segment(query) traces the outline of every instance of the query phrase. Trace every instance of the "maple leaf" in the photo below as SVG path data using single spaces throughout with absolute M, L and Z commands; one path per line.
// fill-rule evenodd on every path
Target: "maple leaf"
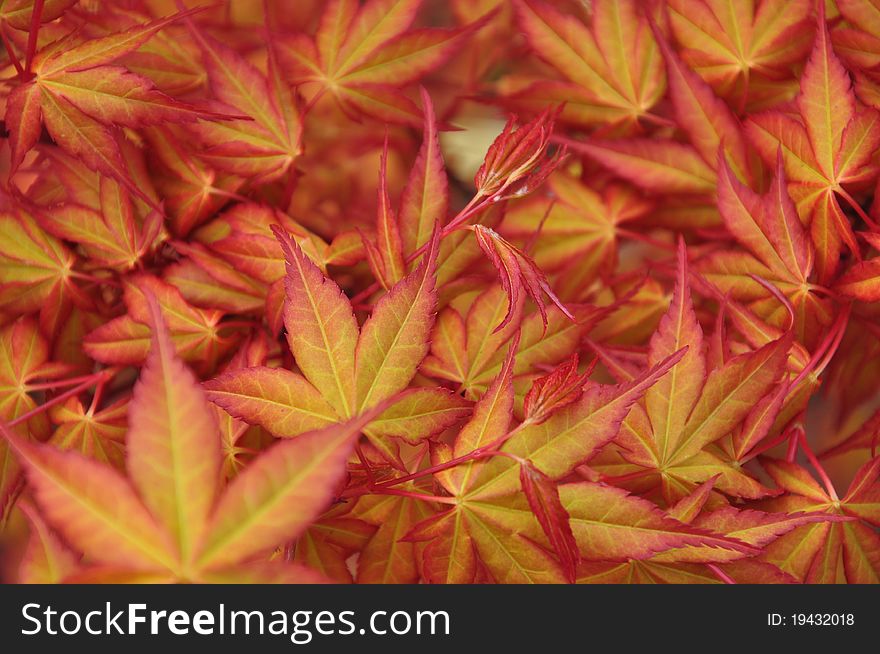
M 562 569 L 540 546 L 521 535 L 522 525 L 507 532 L 494 514 L 502 507 L 458 502 L 455 507 L 418 523 L 407 535 L 407 539 L 418 541 L 429 538 L 433 541 L 423 554 L 430 581 L 456 583 L 473 581 L 476 574 L 477 552 L 497 580 L 521 582 L 528 581 L 562 581 Z M 517 342 L 516 338 L 508 348 L 503 368 L 474 409 L 472 417 L 462 428 L 451 451 L 439 450 L 441 456 L 450 459 L 499 443 L 508 434 L 513 406 L 512 370 Z M 466 496 L 482 462 L 470 462 L 437 475 L 437 479 L 448 491 L 461 498 Z M 527 524 L 535 519 L 527 508 L 520 518 Z M 536 470 L 526 477 L 527 482 L 542 474 Z M 546 519 L 558 523 L 560 516 Z
M 128 192 L 110 178 L 102 177 L 99 183 L 99 210 L 79 204 L 66 204 L 39 212 L 36 217 L 40 224 L 53 236 L 79 244 L 92 262 L 105 267 L 126 270 L 134 268 L 153 245 L 161 229 L 161 217 L 152 211 L 140 225 Z
M 493 285 L 481 293 L 470 306 L 464 319 L 455 307 L 447 307 L 439 314 L 431 339 L 431 352 L 421 366 L 422 373 L 455 383 L 469 397 L 478 399 L 501 369 L 505 351 L 504 347 L 517 329 L 522 329 L 515 373 L 520 376 L 525 376 L 548 365 L 553 365 L 562 361 L 599 318 L 599 311 L 589 306 L 572 308 L 577 320 L 573 321 L 554 305 L 548 308 L 546 326 L 540 313 L 532 313 L 522 318 L 522 303 L 515 304 L 513 317 L 503 329 L 496 329 L 504 314 L 509 308 L 503 288 L 499 285 Z
M 26 153 L 36 144 L 43 123 L 55 142 L 70 153 L 81 157 L 88 166 L 116 179 L 130 191 L 147 201 L 151 201 L 131 179 L 121 153 L 115 126 L 134 127 L 172 121 L 192 121 L 211 114 L 170 97 L 156 89 L 150 80 L 112 63 L 136 49 L 162 28 L 188 14 L 184 12 L 137 26 L 109 36 L 72 44 L 69 38 L 48 45 L 38 53 L 28 52 L 28 67 L 19 74 L 20 84 L 9 95 L 6 117 L 10 130 L 13 173 L 22 162 Z
M 689 146 L 670 139 L 591 139 L 585 143 L 566 138 L 558 141 L 593 158 L 622 177 L 647 190 L 662 193 L 678 192 L 701 194 L 710 193 L 716 185 L 719 150 L 741 179 L 750 180 L 754 174 L 754 165 L 739 123 L 728 105 L 715 95 L 706 82 L 684 64 L 676 52 L 670 47 L 654 22 L 649 18 L 648 22 L 666 62 L 669 91 L 676 123 L 690 140 Z
M 631 382 L 614 386 L 605 386 L 593 383 L 586 388 L 580 400 L 564 408 L 542 423 L 525 422 L 523 428 L 505 443 L 502 450 L 527 460 L 553 479 L 560 479 L 591 458 L 614 437 L 631 405 L 686 355 L 687 347 L 666 358 Z M 493 461 L 482 477 L 483 485 L 477 484 L 480 496 L 489 497 L 504 493 L 511 483 L 509 459 L 500 458 Z
M 154 158 L 151 164 L 155 173 L 152 179 L 162 195 L 172 231 L 178 236 L 185 236 L 195 227 L 208 219 L 227 203 L 230 194 L 237 192 L 245 181 L 229 173 L 219 172 L 209 166 L 188 146 L 185 135 L 175 130 L 171 124 L 146 128 L 141 132 L 150 144 Z
M 84 557 L 84 562 L 95 569 L 95 578 L 136 579 L 145 573 L 169 579 L 192 580 L 265 578 L 270 569 L 289 581 L 315 581 L 320 575 L 293 564 L 258 562 L 253 570 L 243 562 L 266 552 L 298 534 L 324 507 L 343 472 L 345 461 L 361 428 L 381 407 L 354 420 L 277 445 L 259 457 L 225 489 L 219 488 L 221 453 L 216 421 L 194 376 L 177 357 L 157 299 L 147 295 L 152 334 L 150 354 L 135 389 L 129 412 L 127 478 L 104 465 L 49 445 L 29 444 L 11 432 L 4 422 L 0 427 L 6 440 L 24 465 L 43 515 Z
M 841 251 L 845 244 L 858 258 L 859 251 L 849 219 L 840 206 L 839 198 L 843 199 L 865 220 L 872 222 L 844 187 L 871 175 L 870 157 L 880 141 L 880 130 L 876 127 L 880 115 L 874 109 L 858 106 L 848 74 L 833 49 L 825 20 L 824 7 L 820 2 L 815 42 L 800 81 L 800 91 L 796 99 L 798 116 L 773 110 L 751 116 L 745 125 L 746 132 L 758 151 L 768 163 L 774 161 L 780 148 L 792 195 L 801 216 L 809 221 L 811 238 L 816 251 L 816 264 L 819 280 L 825 284 L 835 276 Z
M 537 266 L 551 276 L 559 297 L 566 300 L 582 301 L 589 286 L 598 277 L 609 274 L 616 264 L 619 239 L 625 223 L 644 218 L 652 207 L 652 203 L 627 187 L 616 185 L 597 190 L 570 175 L 560 173 L 550 176 L 545 186 L 550 198 L 535 195 L 510 207 L 499 230 L 507 238 L 533 246 L 531 252 Z
M 719 95 L 741 109 L 787 100 L 791 85 L 782 83 L 786 79 L 794 80 L 793 68 L 805 58 L 812 44 L 811 2 L 807 0 L 788 2 L 773 0 L 756 3 L 730 3 L 723 0 L 670 0 L 667 4 L 670 25 L 682 49 L 681 54 L 683 61 L 711 85 Z
M 31 394 L 40 390 L 39 380 L 51 380 L 69 374 L 67 366 L 49 360 L 49 345 L 33 320 L 23 317 L 4 327 L 0 333 L 0 420 L 15 421 L 31 413 L 37 406 Z M 8 499 L 19 477 L 19 468 L 5 442 L 0 444 L 0 504 L 4 516 Z M 24 435 L 30 435 L 39 439 L 46 439 L 51 429 L 45 414 L 37 413 L 15 428 Z
M 824 334 L 821 341 L 811 353 L 795 341 L 789 350 L 787 365 L 788 373 L 772 392 L 761 398 L 753 407 L 739 429 L 719 444 L 733 460 L 745 462 L 788 437 L 793 442 L 795 433 L 802 428 L 803 415 L 811 396 L 820 385 L 822 375 L 831 358 L 839 347 L 850 318 L 850 309 L 844 308 Z M 752 348 L 761 348 L 783 337 L 786 332 L 763 321 L 748 309 L 731 300 L 725 305 L 733 325 Z M 713 336 L 714 358 L 720 365 L 732 356 L 722 324 Z M 771 287 L 781 304 L 786 304 L 785 298 Z M 794 311 L 787 307 L 790 322 L 794 323 Z M 764 439 L 768 439 L 768 443 L 760 444 Z
M 853 73 L 856 93 L 861 100 L 876 109 L 880 109 L 880 88 L 875 70 L 880 44 L 876 28 L 876 6 L 869 0 L 841 0 L 837 5 L 837 9 L 845 20 L 844 24 L 838 26 L 831 34 L 835 49 Z
M 127 418 L 129 400 L 124 398 L 100 410 L 95 410 L 94 404 L 87 409 L 76 398 L 72 398 L 51 412 L 51 418 L 57 426 L 48 442 L 61 450 L 74 450 L 120 469 L 124 468 L 124 459 L 125 455 L 124 442 L 128 422 Z
M 91 303 L 87 296 L 81 293 L 73 281 L 74 275 L 72 271 L 76 261 L 75 255 L 59 240 L 44 232 L 29 214 L 19 212 L 14 213 L 0 213 L 0 288 L 0 310 L 11 316 L 23 315 L 34 310 L 40 310 L 40 324 L 51 334 L 68 313 L 74 300 L 87 308 Z
M 201 153 L 201 158 L 219 169 L 255 179 L 262 183 L 267 183 L 285 174 L 301 153 L 302 122 L 298 99 L 286 80 L 282 78 L 273 50 L 269 47 L 268 72 L 263 74 L 235 50 L 204 34 L 188 16 L 186 22 L 189 31 L 200 47 L 212 94 L 222 107 L 228 107 L 241 117 L 235 120 L 225 121 L 201 121 L 195 127 L 208 151 Z
M 450 452 L 439 447 L 435 477 L 455 499 L 454 507 L 418 524 L 407 537 L 413 540 L 433 539 L 432 547 L 425 550 L 426 567 L 434 567 L 431 556 L 439 558 L 443 566 L 434 572 L 441 581 L 471 581 L 476 573 L 476 554 L 498 582 L 539 582 L 572 580 L 576 562 L 564 502 L 557 496 L 554 482 L 569 473 L 580 462 L 586 461 L 613 437 L 628 407 L 652 384 L 665 374 L 682 355 L 681 351 L 633 383 L 617 387 L 589 386 L 580 401 L 562 408 L 542 424 L 529 420 L 511 430 L 514 356 L 518 345 L 516 338 L 510 343 L 502 369 L 475 407 L 471 420 L 461 429 Z M 549 548 L 555 550 L 563 563 L 557 563 L 539 543 L 547 534 Z M 488 462 L 479 460 L 498 451 Z M 519 468 L 520 476 L 510 476 Z
M 533 81 L 511 95 L 510 99 L 515 104 L 539 101 L 544 106 L 563 103 L 562 118 L 580 124 L 633 124 L 649 115 L 651 108 L 659 101 L 664 89 L 661 59 L 644 17 L 638 10 L 638 3 L 627 0 L 602 0 L 592 4 L 592 23 L 589 28 L 575 15 L 565 14 L 550 3 L 537 0 L 516 0 L 516 11 L 518 23 L 536 54 L 560 73 L 562 81 L 540 79 Z
M 386 122 L 394 122 L 418 126 L 421 122 L 421 114 L 416 106 L 400 89 L 441 66 L 460 49 L 466 39 L 487 21 L 480 20 L 464 28 L 454 29 L 428 28 L 410 29 L 423 0 L 372 0 L 362 6 L 350 0 L 340 0 L 326 3 L 315 37 L 301 32 L 281 41 L 279 55 L 288 73 L 297 84 L 318 85 L 317 95 L 329 91 L 345 110 L 365 114 Z
M 796 583 L 795 579 L 772 564 L 754 559 L 760 548 L 801 525 L 835 520 L 833 517 L 815 514 L 776 514 L 737 509 L 726 505 L 705 511 L 718 475 L 702 484 L 669 509 L 667 519 L 691 526 L 703 533 L 714 533 L 728 537 L 755 549 L 738 550 L 701 545 L 692 545 L 664 550 L 644 559 L 631 559 L 625 563 L 601 562 L 583 564 L 579 570 L 578 583 L 614 583 L 652 580 L 659 583 Z
M 332 422 L 353 416 L 405 390 L 427 352 L 436 299 L 433 278 L 439 233 L 435 231 L 430 249 L 419 266 L 391 288 L 378 302 L 373 312 L 361 328 L 355 320 L 350 303 L 333 283 L 326 278 L 290 236 L 279 228 L 273 228 L 287 260 L 285 321 L 290 349 L 303 376 L 286 370 L 244 369 L 217 378 L 208 384 L 211 399 L 240 419 L 263 426 L 279 436 L 293 436 L 323 421 Z M 395 463 L 399 462 L 393 439 L 403 435 L 393 422 L 404 419 L 421 428 L 404 436 L 411 441 L 425 438 L 461 420 L 463 403 L 449 394 L 420 388 L 365 429 L 369 439 Z
M 226 348 L 232 345 L 231 341 L 223 339 L 219 333 L 219 325 L 223 312 L 216 310 L 204 310 L 193 307 L 186 302 L 176 288 L 151 275 L 142 273 L 128 278 L 123 296 L 128 312 L 105 323 L 87 335 L 83 343 L 84 350 L 95 359 L 106 363 L 121 364 L 139 363 L 145 360 L 150 344 L 150 331 L 145 299 L 148 292 L 154 295 L 163 311 L 177 352 L 186 359 L 193 360 L 203 357 L 210 363 Z
M 715 252 L 699 265 L 706 279 L 722 292 L 737 300 L 747 302 L 747 306 L 773 326 L 784 328 L 789 318 L 786 308 L 755 280 L 755 275 L 768 282 L 787 298 L 795 313 L 795 333 L 802 342 L 811 346 L 815 345 L 822 329 L 831 323 L 832 307 L 828 299 L 819 295 L 824 289 L 812 283 L 814 250 L 787 190 L 781 154 L 778 159 L 776 176 L 766 194 L 760 197 L 738 181 L 725 162 L 721 162 L 718 195 L 719 211 L 727 229 L 752 256 L 737 252 Z
M 636 476 L 657 474 L 667 500 L 675 501 L 681 489 L 719 474 L 718 488 L 731 494 L 753 498 L 761 496 L 766 492 L 757 481 L 706 448 L 738 426 L 749 414 L 750 404 L 761 398 L 779 382 L 792 336 L 788 333 L 758 349 L 732 358 L 716 369 L 709 371 L 703 347 L 703 332 L 694 312 L 690 292 L 686 249 L 680 240 L 678 251 L 678 266 L 675 288 L 669 308 L 649 346 L 648 363 L 653 364 L 688 344 L 688 352 L 669 374 L 646 392 L 644 407 L 636 404 L 625 421 L 618 440 L 623 459 L 634 466 Z
M 880 541 L 875 530 L 880 518 L 878 511 L 878 475 L 880 471 L 880 459 L 874 458 L 864 464 L 857 472 L 846 494 L 840 499 L 831 483 L 825 478 L 825 488 L 819 485 L 807 470 L 795 463 L 766 459 L 763 464 L 776 483 L 790 494 L 770 502 L 770 506 L 790 512 L 795 511 L 828 513 L 858 519 L 847 521 L 825 521 L 801 527 L 774 542 L 767 549 L 761 557 L 806 583 L 877 583 L 880 578 Z

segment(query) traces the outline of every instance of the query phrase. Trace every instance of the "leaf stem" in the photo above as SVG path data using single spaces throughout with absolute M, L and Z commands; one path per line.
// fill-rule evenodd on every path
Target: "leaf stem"
M 111 278 L 104 278 L 95 276 L 75 270 L 70 270 L 68 273 L 70 276 L 100 285 L 106 285 L 117 288 L 122 288 L 121 284 L 117 281 Z
M 750 272 L 750 277 L 762 286 L 781 303 L 788 313 L 789 319 L 789 325 L 786 331 L 791 331 L 794 327 L 796 320 L 795 312 L 788 298 L 775 286 L 760 276 Z
M 869 217 L 863 209 L 847 191 L 841 187 L 840 187 L 835 190 L 851 207 L 862 220 L 874 230 L 880 230 L 880 225 Z
M 229 320 L 231 321 L 221 322 L 217 325 L 218 329 L 228 328 L 235 329 L 260 329 L 263 325 L 256 321 L 240 320 Z
M 793 430 L 789 438 L 789 447 L 786 456 L 786 460 L 789 462 L 794 462 L 796 458 L 799 443 L 801 435 L 799 430 Z
M 448 222 L 441 232 L 441 238 L 447 236 L 454 231 L 465 221 L 472 215 L 483 209 L 490 199 L 477 192 L 460 212 Z M 414 259 L 426 250 L 429 244 L 425 244 L 410 256 Z
M 94 415 L 97 410 L 103 395 L 104 390 L 109 379 L 105 378 L 98 381 L 87 413 L 90 417 Z
M 829 496 L 834 502 L 838 502 L 839 498 L 832 482 L 827 473 L 810 447 L 807 441 L 806 435 L 802 432 L 800 435 L 800 445 L 811 465 L 819 476 Z
M 644 120 L 647 122 L 660 127 L 671 128 L 677 127 L 676 123 L 669 119 L 647 112 L 640 115 L 639 118 Z
M 836 353 L 845 334 L 849 321 L 851 310 L 851 304 L 847 304 L 845 309 L 839 318 L 839 326 L 830 345 L 821 360 L 816 367 L 815 371 L 817 375 L 822 373 L 829 364 Z
M 90 374 L 58 380 L 33 384 L 26 384 L 26 389 L 28 392 L 46 390 L 53 390 L 62 387 L 70 386 L 82 383 L 88 381 L 92 381 L 96 379 L 96 375 L 101 373 L 90 373 Z
M 245 203 L 250 201 L 248 198 L 238 193 L 219 188 L 212 185 L 205 188 L 210 194 Z
M 607 483 L 615 484 L 645 477 L 654 474 L 655 470 L 645 469 L 622 475 L 614 476 L 601 475 L 601 481 Z
M 808 284 L 807 287 L 809 291 L 821 295 L 823 295 L 832 299 L 837 300 L 841 299 L 841 295 L 832 290 L 820 285 L 814 284 Z
M 751 67 L 746 67 L 743 73 L 743 91 L 738 104 L 738 116 L 744 116 L 747 110 L 749 97 L 750 75 Z
M 498 450 L 502 445 L 519 431 L 532 422 L 527 420 L 502 436 L 487 444 L 468 453 L 441 463 L 410 474 L 385 481 L 368 488 L 358 489 L 352 489 L 351 494 L 343 493 L 342 497 L 364 494 L 372 492 L 380 492 L 384 489 L 441 472 L 459 465 L 480 459 L 495 456 L 506 456 L 520 462 L 520 457 Z
M 11 41 L 9 39 L 7 31 L 7 24 L 5 20 L 0 21 L 0 37 L 1 37 L 9 58 L 17 72 L 19 78 L 23 80 L 26 78 L 26 73 L 21 64 L 18 57 L 14 51 Z
M 739 460 L 740 465 L 743 465 L 748 462 L 766 452 L 776 447 L 788 439 L 793 437 L 792 430 L 783 430 L 778 436 L 767 442 L 760 443 L 756 444 L 754 448 Z
M 615 227 L 616 234 L 620 236 L 643 242 L 654 247 L 668 251 L 676 251 L 676 246 L 672 243 L 668 243 L 641 233 L 621 227 Z
M 456 498 L 449 496 L 441 496 L 424 494 L 392 488 L 380 487 L 374 487 L 371 492 L 375 494 L 400 496 L 418 500 L 448 504 L 456 504 Z
M 89 380 L 85 381 L 25 413 L 12 420 L 7 424 L 11 427 L 24 422 L 54 406 L 65 401 L 69 398 L 77 395 L 102 379 L 108 377 L 106 370 L 97 373 Z
M 358 458 L 367 476 L 368 482 L 371 487 L 375 485 L 374 477 L 372 468 L 364 454 L 360 443 L 357 443 L 355 449 Z
M 25 63 L 25 73 L 31 73 L 33 59 L 36 53 L 37 45 L 37 40 L 40 28 L 44 4 L 44 0 L 35 0 L 32 11 L 31 22 L 28 38 Z
M 524 252 L 529 255 L 532 256 L 534 248 L 548 218 L 557 201 L 557 197 L 552 197 L 546 209 L 543 214 L 537 227 L 532 233 L 523 248 Z
M 473 205 L 480 199 L 489 200 L 477 193 L 468 203 L 441 231 L 440 236 L 441 240 L 458 229 L 461 224 L 472 215 L 485 207 L 486 202 L 483 202 L 476 206 Z M 362 305 L 366 299 L 378 291 L 381 287 L 380 282 L 374 282 L 353 296 L 350 301 L 354 305 Z M 410 264 L 427 251 L 431 242 L 427 242 L 405 257 L 405 264 Z
M 708 563 L 707 566 L 723 583 L 731 585 L 735 585 L 738 583 L 728 575 L 715 564 L 713 563 Z
M 790 395 L 810 373 L 820 374 L 828 364 L 839 346 L 848 325 L 851 305 L 847 304 L 843 312 L 838 315 L 833 324 L 805 366 L 789 385 L 789 393 Z

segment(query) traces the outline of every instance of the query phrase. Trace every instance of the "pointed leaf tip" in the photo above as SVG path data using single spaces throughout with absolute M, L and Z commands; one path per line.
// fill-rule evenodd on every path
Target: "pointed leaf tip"
M 217 492 L 222 462 L 220 437 L 217 422 L 198 379 L 175 353 L 170 333 L 155 294 L 149 289 L 144 291 L 148 307 L 152 346 L 133 392 L 133 398 L 128 410 L 129 426 L 127 437 L 127 466 L 133 483 L 154 515 L 165 525 L 174 538 L 182 559 L 189 562 L 206 523 Z

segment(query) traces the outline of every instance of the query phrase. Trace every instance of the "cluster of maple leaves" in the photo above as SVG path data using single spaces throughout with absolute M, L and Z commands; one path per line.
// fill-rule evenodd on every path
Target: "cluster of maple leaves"
M 0 5 L 4 134 L 0 167 L 0 574 L 22 582 L 155 582 L 566 583 L 877 583 L 880 579 L 880 119 L 880 3 L 876 0 L 297 0 L 237 0 L 201 7 L 179 0 L 4 0 Z M 473 116 L 511 116 L 475 171 L 449 157 L 447 144 Z

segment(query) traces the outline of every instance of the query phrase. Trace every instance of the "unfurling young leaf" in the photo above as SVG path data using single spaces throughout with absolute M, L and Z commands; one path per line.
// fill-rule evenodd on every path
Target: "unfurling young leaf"
M 535 380 L 531 388 L 525 397 L 523 411 L 525 418 L 537 423 L 543 422 L 558 410 L 580 399 L 586 382 L 592 369 L 582 374 L 578 374 L 578 359 L 576 354 L 555 368 L 551 373 Z
M 529 256 L 517 248 L 492 229 L 481 225 L 475 225 L 473 229 L 480 247 L 498 272 L 501 285 L 508 296 L 508 310 L 500 324 L 494 329 L 499 332 L 511 321 L 515 308 L 520 300 L 523 290 L 537 304 L 546 327 L 547 315 L 543 299 L 543 293 L 569 318 L 574 321 L 574 317 L 553 292 L 543 274 Z
M 513 118 L 509 120 L 503 130 L 490 147 L 482 165 L 476 174 L 474 182 L 477 190 L 477 197 L 490 197 L 494 203 L 508 197 L 515 197 L 527 194 L 540 185 L 559 164 L 564 154 L 564 150 L 559 150 L 551 157 L 546 157 L 546 152 L 559 110 L 552 111 L 548 109 L 530 122 L 524 125 L 517 126 Z

